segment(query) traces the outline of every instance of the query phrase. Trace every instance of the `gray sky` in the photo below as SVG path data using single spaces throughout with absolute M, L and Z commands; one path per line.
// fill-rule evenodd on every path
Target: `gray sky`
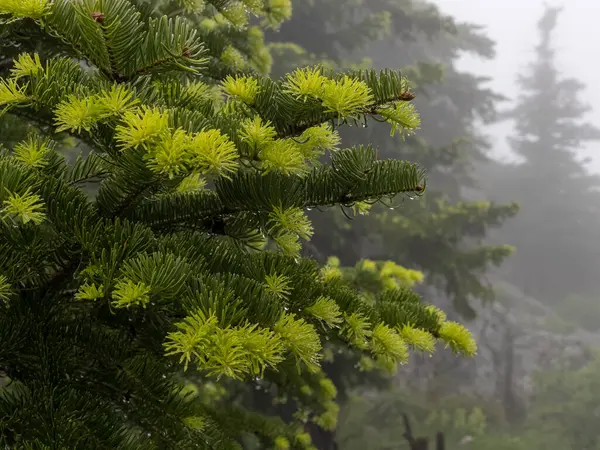
M 495 61 L 482 61 L 472 58 L 465 58 L 461 65 L 465 69 L 493 78 L 492 87 L 510 97 L 519 94 L 514 83 L 517 73 L 533 58 L 534 46 L 537 42 L 537 23 L 543 11 L 544 0 L 435 0 L 441 10 L 451 14 L 459 20 L 472 22 L 485 26 L 489 37 L 496 41 L 497 57 Z M 550 5 L 565 5 L 564 10 L 559 19 L 556 35 L 555 47 L 560 70 L 566 75 L 575 77 L 587 85 L 585 101 L 596 110 L 589 115 L 589 120 L 600 127 L 600 21 L 600 0 L 547 0 Z M 500 156 L 509 153 L 504 137 L 511 129 L 510 125 L 490 127 L 489 133 L 494 137 L 494 149 Z M 595 159 L 589 169 L 600 172 L 600 142 L 589 145 L 583 155 L 590 156 Z

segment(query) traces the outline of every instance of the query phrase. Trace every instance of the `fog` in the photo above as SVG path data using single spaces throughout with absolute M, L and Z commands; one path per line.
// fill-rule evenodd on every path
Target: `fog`
M 545 5 L 565 7 L 557 27 L 555 47 L 557 54 L 557 66 L 565 73 L 582 81 L 586 86 L 586 102 L 592 106 L 600 105 L 600 64 L 596 64 L 596 58 L 600 57 L 600 30 L 596 20 L 600 15 L 600 2 L 593 0 L 551 0 L 435 0 L 441 10 L 461 20 L 484 26 L 488 36 L 496 42 L 496 58 L 492 61 L 484 61 L 466 54 L 462 59 L 459 66 L 468 71 L 488 76 L 492 79 L 490 85 L 511 99 L 519 94 L 515 86 L 516 73 L 532 60 L 534 53 L 533 45 L 537 39 L 535 23 L 540 16 Z M 488 127 L 494 141 L 494 154 L 499 158 L 511 158 L 511 152 L 506 143 L 505 137 L 510 131 L 510 123 Z M 585 145 L 581 153 L 593 159 L 588 169 L 596 172 L 600 171 L 600 155 L 593 145 Z M 596 108 L 589 116 L 594 123 L 600 124 L 600 108 Z

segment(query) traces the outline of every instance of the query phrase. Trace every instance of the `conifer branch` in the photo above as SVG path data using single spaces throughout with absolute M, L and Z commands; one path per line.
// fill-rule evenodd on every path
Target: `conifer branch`
M 0 0 L 0 14 L 33 20 L 41 31 L 62 41 L 61 56 L 50 57 L 44 42 L 39 53 L 19 54 L 9 75 L 0 80 L 0 107 L 42 125 L 41 135 L 64 131 L 89 144 L 93 151 L 70 166 L 58 151 L 70 151 L 37 135 L 0 154 L 0 360 L 14 382 L 9 390 L 0 387 L 0 410 L 8 412 L 7 421 L 0 421 L 0 437 L 9 433 L 16 441 L 63 448 L 188 448 L 198 444 L 225 449 L 246 433 L 256 434 L 265 448 L 311 447 L 299 419 L 287 424 L 246 409 L 228 406 L 218 390 L 230 388 L 225 378 L 252 385 L 276 386 L 295 395 L 300 406 L 311 410 L 306 418 L 324 429 L 333 430 L 339 410 L 334 383 L 321 370 L 325 339 L 341 343 L 385 371 L 406 362 L 412 350 L 432 352 L 437 338 L 459 354 L 473 355 L 477 349 L 468 331 L 435 308 L 422 304 L 416 292 L 396 284 L 369 300 L 313 260 L 300 258 L 301 242 L 312 237 L 313 227 L 304 209 L 341 204 L 366 209 L 364 203 L 407 192 L 421 194 L 425 185 L 423 171 L 407 161 L 378 160 L 372 146 L 340 149 L 341 137 L 327 122 L 359 121 L 375 115 L 401 134 L 414 132 L 421 126 L 404 78 L 398 71 L 360 71 L 337 73 L 318 67 L 301 68 L 277 81 L 255 74 L 252 67 L 269 64 L 258 29 L 233 29 L 247 23 L 247 7 L 273 25 L 291 14 L 290 1 L 268 2 L 210 0 L 220 14 L 207 16 L 185 0 L 186 17 L 156 10 L 142 12 L 137 2 L 126 0 Z M 80 184 L 101 177 L 98 193 L 90 197 Z M 331 164 L 319 164 L 323 154 L 331 156 Z

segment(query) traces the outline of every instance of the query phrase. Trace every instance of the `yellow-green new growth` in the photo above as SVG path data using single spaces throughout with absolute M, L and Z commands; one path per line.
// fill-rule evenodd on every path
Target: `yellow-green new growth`
M 403 138 L 408 135 L 414 134 L 420 127 L 421 121 L 420 117 L 416 110 L 414 104 L 404 101 L 400 101 L 386 107 L 378 108 L 376 112 L 392 125 L 390 135 L 393 136 L 398 132 Z
M 304 363 L 310 371 L 316 371 L 319 367 L 319 361 L 322 355 L 320 353 L 322 347 L 319 335 L 313 325 L 306 323 L 303 318 L 298 319 L 292 314 L 284 313 L 274 326 L 274 330 L 297 359 L 299 368 L 300 361 Z
M 37 194 L 32 194 L 30 187 L 22 194 L 15 193 L 7 190 L 9 198 L 3 202 L 4 207 L 0 211 L 4 220 L 11 219 L 19 221 L 25 224 L 32 222 L 37 225 L 41 224 L 45 220 L 44 205 Z
M 334 402 L 327 402 L 325 408 L 325 412 L 315 418 L 314 422 L 321 427 L 326 430 L 333 430 L 337 425 L 339 412 L 340 408 L 338 404 Z
M 300 433 L 296 434 L 295 438 L 295 442 L 301 447 L 299 448 L 306 448 L 310 446 L 312 444 L 312 440 L 310 434 L 305 432 Z
M 181 180 L 176 189 L 176 192 L 183 194 L 189 194 L 201 191 L 205 188 L 206 184 L 206 180 L 198 173 L 192 173 Z
M 242 27 L 248 23 L 248 18 L 245 6 L 243 3 L 233 2 L 229 2 L 229 5 L 221 11 L 222 15 L 229 20 L 232 25 L 236 27 Z
M 262 9 L 266 6 L 264 0 L 241 0 L 241 4 L 242 2 L 248 10 L 254 14 L 260 14 Z
M 337 395 L 337 389 L 335 385 L 331 379 L 327 378 L 321 378 L 319 381 L 319 392 L 320 396 L 329 401 L 334 400 Z
M 184 11 L 190 13 L 190 12 L 199 11 L 206 6 L 204 0 L 177 0 L 177 1 L 184 9 Z
M 281 300 L 287 299 L 291 293 L 291 289 L 290 282 L 289 278 L 284 275 L 280 274 L 273 274 L 265 276 L 265 286 L 266 290 Z
M 78 291 L 75 295 L 76 300 L 96 300 L 104 297 L 105 293 L 103 285 L 89 284 L 86 283 L 80 287 Z
M 320 296 L 315 302 L 314 304 L 306 308 L 304 313 L 311 315 L 331 328 L 338 328 L 343 322 L 342 312 L 338 304 L 331 298 Z
M 133 110 L 139 103 L 138 99 L 134 97 L 134 92 L 121 85 L 113 85 L 110 90 L 104 91 L 96 96 L 96 101 L 104 111 L 106 116 L 117 116 L 121 115 L 125 112 Z
M 208 345 L 211 336 L 218 323 L 218 319 L 213 313 L 208 317 L 200 311 L 185 318 L 183 322 L 174 324 L 181 331 L 172 332 L 167 335 L 167 340 L 164 345 L 166 356 L 176 355 L 180 355 L 179 362 L 184 364 L 184 371 L 186 371 L 193 359 L 202 357 L 198 350 Z
M 120 144 L 123 149 L 131 148 L 135 148 L 141 145 L 154 143 L 161 140 L 169 133 L 169 118 L 167 112 L 162 112 L 158 109 L 144 106 L 133 111 L 126 111 L 122 119 L 122 123 L 115 128 L 116 134 L 116 139 Z
M 372 336 L 371 325 L 367 319 L 358 313 L 353 313 L 349 315 L 344 314 L 344 324 L 341 331 L 341 334 L 346 337 L 351 344 L 360 349 L 367 349 L 369 345 L 369 338 Z
M 289 233 L 282 232 L 272 237 L 273 240 L 282 251 L 284 253 L 291 256 L 297 257 L 300 253 L 301 248 L 301 244 L 297 235 Z
M 239 133 L 240 138 L 250 146 L 255 151 L 267 148 L 274 140 L 277 134 L 275 129 L 270 122 L 263 123 L 262 118 L 257 115 L 252 118 L 248 118 L 243 121 L 241 125 L 241 129 Z
M 435 337 L 430 333 L 424 330 L 412 326 L 407 324 L 398 328 L 398 331 L 403 340 L 409 345 L 424 352 L 431 353 L 435 352 L 435 343 L 436 345 Z
M 380 275 L 383 279 L 391 279 L 398 282 L 391 287 L 397 287 L 401 286 L 412 287 L 417 283 L 423 282 L 424 274 L 419 271 L 408 269 L 399 265 L 392 261 L 386 261 L 381 268 Z
M 274 449 L 277 450 L 289 450 L 290 448 L 290 444 L 287 438 L 286 438 L 282 436 L 279 436 L 275 438 L 274 443 Z
M 341 280 L 343 276 L 343 273 L 339 266 L 340 266 L 340 262 L 339 258 L 333 256 L 328 258 L 327 263 L 321 270 L 321 274 L 325 282 L 330 282 L 336 280 Z
M 221 62 L 238 70 L 243 69 L 247 64 L 246 60 L 243 54 L 237 49 L 231 45 L 228 45 L 225 49 L 221 55 Z M 245 13 L 243 17 L 246 17 Z
M 40 168 L 46 166 L 48 162 L 46 157 L 53 147 L 52 142 L 48 139 L 43 139 L 36 135 L 28 136 L 28 139 L 15 145 L 14 150 L 14 155 L 15 159 L 32 168 Z
M 372 208 L 373 204 L 362 201 L 363 202 L 356 202 L 353 206 L 352 204 L 352 208 L 354 215 L 368 215 L 371 208 Z
M 293 175 L 305 173 L 309 168 L 303 153 L 296 143 L 290 139 L 277 139 L 268 144 L 259 152 L 258 156 L 265 170 L 265 174 L 272 171 L 275 171 L 285 175 Z
M 150 301 L 149 293 L 150 295 L 151 288 L 145 284 L 141 282 L 136 283 L 128 279 L 118 281 L 112 293 L 113 302 L 112 303 L 115 308 L 128 308 L 132 306 L 140 306 L 146 308 Z
M 226 177 L 237 170 L 239 155 L 235 146 L 226 135 L 222 134 L 220 130 L 216 129 L 211 129 L 195 134 L 190 143 L 191 162 L 195 169 L 208 174 L 220 175 Z
M 331 125 L 327 123 L 317 126 L 308 128 L 302 133 L 298 139 L 298 146 L 306 158 L 315 159 L 324 151 L 336 151 L 341 142 L 341 138 L 338 132 L 331 129 Z
M 446 321 L 441 325 L 439 333 L 441 339 L 455 352 L 464 354 L 468 356 L 473 356 L 477 354 L 477 345 L 470 331 L 468 330 L 462 325 L 456 322 Z
M 272 330 L 260 328 L 256 324 L 235 327 L 229 326 L 225 328 L 220 327 L 218 317 L 212 312 L 207 314 L 201 311 L 197 311 L 182 322 L 175 324 L 180 331 L 170 332 L 164 345 L 167 355 L 180 355 L 180 362 L 184 362 L 184 370 L 187 370 L 188 364 L 194 362 L 199 370 L 204 371 L 218 379 L 223 376 L 237 379 L 241 379 L 248 375 L 262 376 L 264 369 L 268 366 L 274 367 L 283 360 L 283 354 L 286 348 L 282 339 Z
M 16 17 L 24 17 L 34 19 L 41 19 L 47 12 L 48 7 L 50 3 L 50 0 L 2 0 L 0 3 L 0 14 L 10 14 Z
M 30 102 L 30 98 L 27 96 L 26 91 L 29 84 L 19 85 L 18 84 L 16 79 L 0 79 L 0 106 L 7 105 L 24 104 Z
M 351 116 L 366 112 L 366 108 L 373 102 L 373 94 L 366 83 L 346 75 L 339 80 L 330 79 L 322 75 L 320 67 L 309 67 L 298 69 L 287 76 L 283 86 L 284 91 L 299 99 L 306 101 L 311 98 L 319 100 L 327 112 L 335 113 L 341 117 Z
M 378 359 L 390 365 L 400 363 L 404 363 L 408 361 L 409 354 L 407 345 L 400 335 L 387 325 L 380 323 L 374 327 L 371 338 L 371 351 Z
M 320 97 L 327 112 L 334 112 L 343 117 L 350 116 L 363 112 L 373 101 L 373 95 L 366 83 L 346 75 L 340 80 L 328 80 L 325 84 L 322 93 Z
M 257 78 L 242 76 L 234 76 L 229 75 L 222 83 L 222 88 L 225 93 L 248 105 L 253 105 L 260 90 Z
M 83 130 L 90 132 L 95 125 L 105 116 L 105 111 L 101 104 L 97 102 L 95 97 L 89 97 L 79 98 L 73 95 L 58 105 L 54 111 L 56 128 L 56 132 L 67 131 L 80 133 Z
M 139 133 L 143 133 L 142 127 L 147 128 L 153 121 L 152 117 L 161 113 L 151 112 L 147 109 L 135 110 L 135 106 L 139 104 L 139 100 L 134 97 L 134 93 L 121 85 L 113 85 L 110 89 L 95 95 L 80 97 L 72 95 L 58 105 L 54 110 L 57 132 L 67 131 L 80 133 L 82 129 L 89 133 L 99 122 L 126 114 L 123 120 L 127 126 Z M 144 142 L 133 139 L 126 147 L 134 147 Z M 123 132 L 126 128 L 116 129 Z
M 266 12 L 265 17 L 265 21 L 267 25 L 275 26 L 286 20 L 290 18 L 292 14 L 292 0 L 264 0 L 264 4 L 265 6 L 264 11 Z
M 439 325 L 445 322 L 447 318 L 445 312 L 436 306 L 434 305 L 426 305 L 425 310 L 431 313 L 437 317 Z
M 190 416 L 183 419 L 184 424 L 190 429 L 194 430 L 199 431 L 203 430 L 206 425 L 206 420 L 204 417 L 198 416 Z
M 235 379 L 241 379 L 247 375 L 262 376 L 264 369 L 266 365 L 275 365 L 283 360 L 281 354 L 284 349 L 283 345 L 269 329 L 259 329 L 257 325 L 243 327 L 235 328 L 231 327 L 225 328 L 215 327 L 210 340 L 210 345 L 197 350 L 202 356 L 198 361 L 198 368 L 207 372 L 209 376 L 214 376 L 218 379 L 223 376 Z
M 186 164 L 189 159 L 189 154 L 188 150 L 189 144 L 189 138 L 183 130 L 179 129 L 173 132 L 164 136 L 162 140 L 158 141 L 149 151 L 150 157 L 148 163 L 148 167 L 155 172 L 161 174 L 165 174 L 171 179 L 178 175 L 183 174 L 186 170 Z
M 14 79 L 19 79 L 25 77 L 37 75 L 44 70 L 40 59 L 37 53 L 32 56 L 28 53 L 22 53 L 14 62 L 14 67 L 11 71 L 11 74 Z
M 288 93 L 299 99 L 306 101 L 310 98 L 320 98 L 323 92 L 324 86 L 329 80 L 328 78 L 322 75 L 320 67 L 308 67 L 304 68 L 299 68 L 290 74 L 287 75 L 284 84 L 283 83 L 284 92 Z
M 312 224 L 302 209 L 296 207 L 284 208 L 280 205 L 274 207 L 272 212 L 269 215 L 269 221 L 268 225 L 270 233 L 275 234 L 282 232 L 287 232 L 295 234 L 301 238 L 307 240 L 311 237 L 313 233 Z

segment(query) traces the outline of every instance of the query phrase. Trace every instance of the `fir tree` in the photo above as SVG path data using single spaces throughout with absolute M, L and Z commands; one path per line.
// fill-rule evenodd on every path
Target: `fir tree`
M 599 238 L 600 211 L 599 176 L 589 173 L 579 153 L 582 145 L 600 138 L 600 130 L 584 121 L 589 108 L 578 98 L 584 86 L 575 79 L 563 77 L 557 67 L 552 41 L 560 10 L 548 7 L 538 24 L 540 41 L 536 48 L 536 59 L 518 79 L 520 94 L 513 109 L 506 114 L 507 119 L 515 120 L 515 136 L 509 140 L 512 149 L 519 158 L 519 162 L 489 169 L 487 190 L 492 198 L 503 200 L 508 198 L 518 200 L 522 208 L 522 214 L 498 233 L 496 237 L 515 246 L 517 250 L 514 257 L 506 267 L 506 278 L 528 294 L 545 302 L 564 301 L 568 295 L 574 293 L 596 296 L 599 287 L 597 262 L 600 255 Z
M 447 342 L 457 352 L 472 354 L 476 350 L 468 331 L 406 289 L 390 288 L 368 301 L 340 281 L 326 276 L 314 261 L 298 257 L 302 240 L 310 237 L 313 230 L 304 210 L 327 205 L 346 205 L 424 191 L 424 174 L 413 162 L 378 159 L 371 145 L 341 149 L 336 126 L 378 115 L 406 134 L 419 125 L 405 77 L 397 71 L 348 71 L 340 74 L 320 67 L 302 67 L 277 80 L 262 76 L 254 63 L 249 64 L 247 10 L 267 24 L 287 18 L 290 11 L 287 1 L 182 1 L 185 13 L 170 3 L 154 5 L 141 0 L 0 0 L 0 16 L 14 42 L 29 39 L 14 30 L 35 28 L 49 46 L 17 54 L 8 75 L 0 78 L 0 104 L 5 112 L 39 123 L 39 132 L 24 137 L 0 156 L 0 355 L 0 443 L 6 448 L 174 448 L 241 448 L 250 435 L 264 448 L 311 448 L 310 437 L 302 431 L 305 419 L 329 428 L 336 420 L 335 389 L 321 370 L 323 340 L 337 341 L 390 366 L 407 361 L 410 332 Z M 298 408 L 296 419 L 285 422 L 245 408 L 226 396 L 234 383 L 249 383 L 295 397 Z M 87 145 L 90 150 L 71 164 L 57 152 L 53 137 L 67 134 Z M 332 161 L 319 165 L 317 158 L 327 151 Z M 95 184 L 92 196 L 82 187 Z

